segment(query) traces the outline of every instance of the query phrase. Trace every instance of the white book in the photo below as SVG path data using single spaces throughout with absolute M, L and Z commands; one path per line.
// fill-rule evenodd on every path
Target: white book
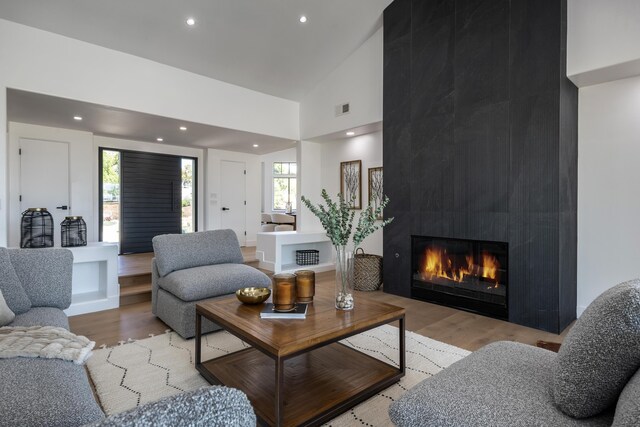
M 305 319 L 307 310 L 307 304 L 297 304 L 293 310 L 289 312 L 279 312 L 274 310 L 274 305 L 271 303 L 267 303 L 262 311 L 261 310 L 260 317 L 263 319 Z

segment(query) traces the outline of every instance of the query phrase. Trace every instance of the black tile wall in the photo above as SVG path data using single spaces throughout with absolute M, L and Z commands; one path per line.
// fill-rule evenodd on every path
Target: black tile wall
M 392 199 L 384 214 L 396 220 L 384 230 L 384 288 L 387 292 L 410 297 L 410 235 L 421 235 L 509 242 L 509 321 L 558 333 L 575 318 L 576 298 L 577 96 L 577 89 L 566 77 L 566 0 L 395 0 L 384 12 L 384 137 L 385 193 Z

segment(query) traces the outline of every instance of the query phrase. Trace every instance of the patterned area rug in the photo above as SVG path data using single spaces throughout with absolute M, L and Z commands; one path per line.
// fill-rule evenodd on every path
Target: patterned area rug
M 108 415 L 115 414 L 148 402 L 203 386 L 208 384 L 194 368 L 194 339 L 185 340 L 172 331 L 164 334 L 126 343 L 115 347 L 96 350 L 87 365 L 103 408 Z M 330 426 L 391 426 L 387 411 L 390 404 L 409 389 L 425 378 L 429 377 L 470 353 L 470 352 L 406 331 L 406 375 L 401 381 L 331 421 Z M 342 341 L 343 343 L 388 363 L 398 364 L 398 328 L 389 325 L 385 325 Z M 220 331 L 203 336 L 203 361 L 242 349 L 249 346 L 227 332 Z

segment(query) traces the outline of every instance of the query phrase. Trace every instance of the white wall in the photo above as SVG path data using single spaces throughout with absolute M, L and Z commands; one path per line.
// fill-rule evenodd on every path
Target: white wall
M 261 174 L 260 161 L 260 156 L 256 155 L 211 149 L 206 149 L 206 178 L 204 203 L 207 207 L 206 212 L 206 229 L 221 229 L 221 216 L 220 193 L 221 189 L 225 184 L 225 177 L 221 175 L 221 161 L 228 161 L 243 162 L 246 166 L 246 209 L 245 222 L 247 235 L 246 240 L 246 246 L 255 246 L 257 241 L 256 234 L 260 229 Z
M 6 97 L 6 91 L 0 86 L 0 246 L 8 246 L 8 231 L 9 211 L 7 206 L 8 202 L 8 180 L 9 172 L 7 156 L 8 154 L 8 144 L 5 135 L 8 135 L 8 123 L 6 119 L 7 110 Z
M 262 196 L 262 200 L 264 200 L 264 206 L 261 206 L 261 211 L 268 213 L 272 212 L 273 200 L 273 162 L 296 162 L 297 158 L 296 154 L 298 150 L 294 147 L 289 149 L 267 154 L 260 156 L 260 161 L 263 166 L 261 169 L 263 173 L 261 178 L 262 180 L 261 184 L 263 189 Z
M 301 195 L 313 201 L 320 200 L 320 194 L 323 187 L 322 180 L 322 170 L 321 166 L 322 156 L 322 149 L 321 144 L 309 141 L 299 141 L 297 145 L 298 180 L 297 183 L 298 187 L 297 202 L 297 229 L 304 232 L 317 231 L 324 231 L 320 221 L 301 203 Z
M 640 76 L 579 89 L 579 102 L 578 210 L 578 315 L 596 297 L 605 290 L 622 281 L 640 277 L 640 169 L 638 165 L 640 158 Z
M 304 97 L 300 105 L 300 131 L 302 139 L 309 139 L 335 132 L 382 121 L 383 65 L 383 30 L 381 28 L 351 55 L 335 70 Z M 351 112 L 341 116 L 335 117 L 335 106 L 346 102 L 350 103 Z
M 134 56 L 0 19 L 0 110 L 0 161 L 7 149 L 5 126 L 6 120 L 6 87 L 89 102 L 179 119 L 297 140 L 299 136 L 299 103 L 249 90 Z M 7 184 L 5 177 L 0 177 L 0 245 L 6 244 L 6 230 L 9 215 L 6 208 Z
M 601 83 L 640 74 L 640 27 L 639 23 L 640 15 L 640 0 L 568 0 L 567 64 L 567 74 L 579 87 Z
M 334 201 L 340 190 L 340 161 L 362 160 L 362 207 L 366 206 L 368 202 L 368 169 L 383 166 L 382 162 L 383 156 L 382 131 L 369 134 L 330 142 L 321 143 L 321 178 L 322 188 L 326 189 Z M 366 253 L 382 255 L 382 230 L 379 230 L 367 237 L 361 245 Z M 317 202 L 322 201 L 318 192 L 310 198 Z M 357 210 L 353 224 L 357 223 L 361 211 Z

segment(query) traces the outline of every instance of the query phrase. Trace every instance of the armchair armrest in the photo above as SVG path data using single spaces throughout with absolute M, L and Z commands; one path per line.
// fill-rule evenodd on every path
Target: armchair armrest
M 72 283 L 73 253 L 67 249 L 54 248 L 50 249 L 9 249 L 9 256 L 19 279 L 34 307 L 56 307 L 64 310 L 70 306 L 72 293 Z
M 256 425 L 256 418 L 251 405 L 245 394 L 236 389 L 219 386 L 207 387 L 176 395 L 143 405 L 139 407 L 107 418 L 89 425 L 92 427 L 135 427 L 168 426 L 205 426 L 220 427 L 233 426 L 240 427 Z

